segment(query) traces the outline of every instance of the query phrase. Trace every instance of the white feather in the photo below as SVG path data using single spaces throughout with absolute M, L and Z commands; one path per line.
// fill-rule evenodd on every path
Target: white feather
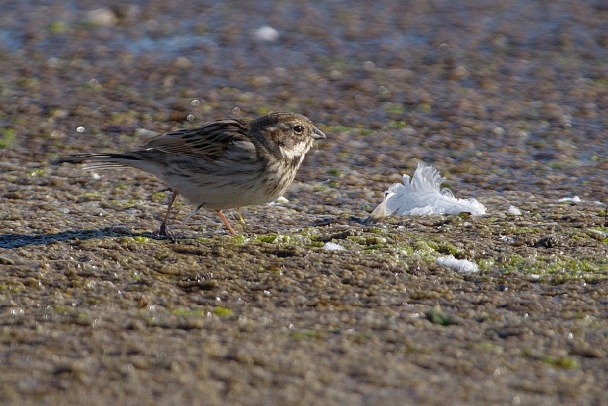
M 324 250 L 333 251 L 341 251 L 345 250 L 345 247 L 339 244 L 331 242 L 326 242 L 323 247 Z
M 475 273 L 479 272 L 479 266 L 474 262 L 466 260 L 461 260 L 457 259 L 452 255 L 447 256 L 439 257 L 436 259 L 436 263 L 443 266 L 447 267 L 461 274 L 466 274 Z
M 403 174 L 403 184 L 398 183 L 392 184 L 385 193 L 384 201 L 370 214 L 370 220 L 374 220 L 394 214 L 401 215 L 457 214 L 461 212 L 468 212 L 474 215 L 482 215 L 486 213 L 486 207 L 475 199 L 457 199 L 449 189 L 441 189 L 441 183 L 445 180 L 433 166 L 419 164 L 412 177 Z

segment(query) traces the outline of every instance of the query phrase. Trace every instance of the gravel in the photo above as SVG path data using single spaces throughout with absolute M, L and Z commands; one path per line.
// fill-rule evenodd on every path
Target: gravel
M 185 2 L 133 2 L 105 8 L 96 2 L 7 2 L 0 17 L 0 197 L 0 404 L 271 405 L 567 404 L 596 405 L 608 403 L 608 221 L 606 216 L 608 152 L 608 8 L 600 1 L 373 2 Z M 226 117 L 253 117 L 275 110 L 292 110 L 309 116 L 327 135 L 308 156 L 281 204 L 246 208 L 243 235 L 229 237 L 213 213 L 200 212 L 188 219 L 190 208 L 178 200 L 171 225 L 172 238 L 159 238 L 155 233 L 170 194 L 150 175 L 130 169 L 94 173 L 75 167 L 48 165 L 59 155 L 83 152 L 124 151 L 142 144 L 155 134 Z M 485 216 L 392 216 L 372 225 L 363 224 L 388 187 L 414 171 L 420 160 L 437 168 L 458 197 L 478 199 L 489 210 Z M 460 274 L 436 261 L 449 255 L 478 267 L 479 273 Z

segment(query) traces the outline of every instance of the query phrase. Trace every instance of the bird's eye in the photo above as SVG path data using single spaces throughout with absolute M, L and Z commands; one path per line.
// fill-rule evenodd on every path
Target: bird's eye
M 295 125 L 293 128 L 293 131 L 297 134 L 302 134 L 304 130 L 303 126 L 299 125 Z

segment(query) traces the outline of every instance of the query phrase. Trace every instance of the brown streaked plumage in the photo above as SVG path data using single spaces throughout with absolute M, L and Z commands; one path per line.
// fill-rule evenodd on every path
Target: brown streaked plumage
M 282 195 L 291 183 L 305 155 L 315 140 L 327 137 L 307 117 L 296 113 L 276 112 L 249 121 L 229 119 L 206 123 L 199 128 L 179 130 L 154 138 L 138 150 L 121 154 L 114 153 L 102 154 L 81 154 L 62 157 L 52 163 L 56 165 L 63 163 L 85 163 L 88 169 L 122 166 L 134 167 L 154 174 L 173 191 L 164 219 L 161 224 L 159 233 L 165 236 L 167 221 L 171 207 L 179 193 L 197 210 L 203 208 L 214 211 L 218 214 L 231 234 L 237 234 L 221 210 L 271 202 Z

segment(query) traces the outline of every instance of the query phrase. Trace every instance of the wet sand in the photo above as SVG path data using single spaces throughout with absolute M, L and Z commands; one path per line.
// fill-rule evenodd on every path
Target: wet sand
M 109 10 L 87 1 L 75 4 L 6 4 L 0 17 L 0 228 L 0 404 L 153 404 L 256 405 L 260 404 L 389 405 L 447 404 L 595 405 L 608 404 L 608 222 L 605 203 L 608 199 L 608 9 L 601 1 L 536 3 L 518 1 L 409 4 L 398 2 L 263 2 L 237 6 L 232 2 L 126 3 Z M 244 209 L 247 225 L 241 236 L 229 237 L 215 214 L 201 211 L 189 219 L 190 207 L 178 200 L 171 225 L 173 239 L 155 235 L 170 193 L 150 175 L 132 169 L 88 172 L 81 168 L 49 165 L 58 155 L 85 152 L 127 151 L 160 133 L 226 117 L 250 118 L 276 110 L 291 110 L 307 115 L 328 135 L 309 154 L 286 197 L 288 202 Z M 414 171 L 419 160 L 437 167 L 457 197 L 475 197 L 489 209 L 486 216 L 390 217 L 372 226 L 362 224 L 389 186 Z M 435 263 L 446 254 L 477 263 L 481 272 L 465 275 Z M 325 250 L 326 242 L 338 243 L 344 250 Z M 511 204 L 521 210 L 521 216 L 507 213 Z M 578 196 L 580 201 L 558 201 Z

